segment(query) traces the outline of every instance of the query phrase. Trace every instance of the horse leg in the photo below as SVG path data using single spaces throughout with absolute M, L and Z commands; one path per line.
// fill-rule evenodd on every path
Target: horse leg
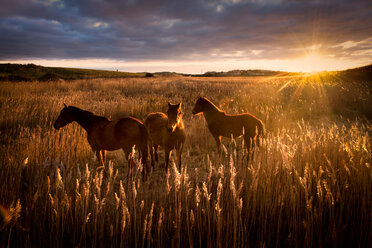
M 154 144 L 150 146 L 150 150 L 151 162 L 152 167 L 154 168 L 155 164 L 154 160 L 155 161 L 156 161 L 157 164 L 158 162 L 158 145 Z
M 176 151 L 178 159 L 179 172 L 181 172 L 182 160 L 183 142 L 182 144 L 181 142 L 181 145 L 180 143 L 176 149 Z
M 133 155 L 132 153 L 132 149 L 130 148 L 122 148 L 124 152 L 125 156 L 128 161 L 128 169 L 127 178 L 130 178 L 132 175 L 132 171 L 134 163 Z
M 217 145 L 218 153 L 221 154 L 221 143 L 222 145 L 221 140 L 221 136 L 217 135 L 213 135 Z
M 149 170 L 147 163 L 148 155 L 148 148 L 147 144 L 144 144 L 139 147 L 139 151 L 141 158 L 143 167 L 143 171 L 142 173 L 143 177 L 143 181 L 145 181 Z
M 101 152 L 103 164 L 106 164 L 106 159 L 107 151 L 105 150 L 101 150 Z
M 150 144 L 150 153 L 151 165 L 153 169 L 155 165 L 154 158 L 154 145 Z
M 105 165 L 102 158 L 102 154 L 101 151 L 103 150 L 97 150 L 96 152 L 96 156 L 99 163 L 99 168 L 98 166 L 97 170 L 104 169 L 105 167 Z
M 251 161 L 253 161 L 253 156 L 255 144 L 253 141 L 253 137 L 255 136 L 250 136 L 246 134 L 245 136 L 244 134 L 244 139 L 248 155 L 248 159 Z
M 165 167 L 167 173 L 168 171 L 169 160 L 171 155 L 171 150 L 167 147 L 164 148 L 165 152 Z
M 158 148 L 159 146 L 155 144 L 154 143 L 153 150 L 154 148 L 155 160 L 157 164 L 158 162 L 159 159 L 158 158 Z

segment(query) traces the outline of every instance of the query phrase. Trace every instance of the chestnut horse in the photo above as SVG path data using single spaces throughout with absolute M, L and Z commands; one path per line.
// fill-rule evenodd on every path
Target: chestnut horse
M 181 103 L 177 104 L 172 104 L 168 102 L 168 108 L 167 115 L 159 112 L 155 113 L 150 113 L 147 117 L 145 121 L 145 126 L 147 127 L 149 134 L 149 138 L 151 161 L 152 166 L 154 167 L 154 156 L 157 163 L 158 161 L 158 155 L 157 153 L 159 145 L 163 147 L 165 152 L 165 167 L 167 172 L 172 149 L 176 149 L 176 154 L 178 158 L 178 164 L 179 170 L 181 170 L 182 160 L 182 152 L 186 136 L 185 134 L 183 121 L 182 119 L 183 113 L 181 107 Z
M 111 151 L 121 149 L 123 150 L 128 161 L 129 167 L 128 176 L 132 169 L 134 162 L 132 151 L 133 146 L 138 149 L 142 160 L 143 167 L 143 178 L 145 178 L 148 169 L 147 167 L 148 145 L 148 133 L 146 127 L 138 120 L 132 117 L 125 117 L 118 120 L 112 121 L 104 117 L 95 115 L 91 112 L 82 110 L 82 109 L 64 104 L 65 107 L 61 110 L 60 114 L 54 124 L 54 128 L 58 130 L 63 127 L 72 122 L 75 121 L 87 131 L 87 136 L 88 142 L 95 153 L 99 162 L 103 167 L 106 159 L 106 150 Z
M 247 150 L 249 151 L 254 148 L 256 141 L 259 145 L 259 138 L 264 135 L 264 126 L 261 120 L 252 115 L 248 113 L 233 115 L 227 114 L 216 106 L 209 100 L 201 96 L 197 101 L 192 111 L 194 115 L 201 113 L 203 113 L 209 130 L 213 136 L 217 144 L 218 150 L 220 152 L 221 141 L 221 137 L 238 137 L 243 135 Z

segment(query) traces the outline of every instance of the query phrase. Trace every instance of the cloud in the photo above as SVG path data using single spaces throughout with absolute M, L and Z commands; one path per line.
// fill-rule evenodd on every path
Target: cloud
M 318 53 L 341 58 L 366 59 L 371 56 L 372 45 L 372 3 L 364 0 L 321 1 L 293 0 L 221 0 L 217 1 L 207 0 L 155 0 L 151 1 L 139 0 L 122 1 L 118 0 L 107 1 L 101 0 L 14 0 L 0 8 L 0 60 L 41 58 L 42 59 L 84 59 L 95 58 L 131 61 L 169 60 L 208 61 L 212 58 L 244 60 L 251 59 L 289 59 L 303 55 L 315 44 Z

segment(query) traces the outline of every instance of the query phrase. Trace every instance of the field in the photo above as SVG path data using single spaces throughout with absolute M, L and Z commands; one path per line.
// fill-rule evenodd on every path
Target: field
M 284 77 L 246 77 L 222 78 L 172 77 L 105 79 L 88 79 L 72 81 L 44 82 L 0 82 L 0 179 L 2 187 L 0 193 L 0 245 L 6 247 L 226 247 L 372 247 L 372 169 L 371 138 L 372 100 L 371 81 L 352 81 L 324 74 Z M 146 181 L 142 182 L 139 165 L 132 178 L 126 178 L 128 167 L 122 151 L 108 152 L 109 162 L 104 172 L 97 172 L 98 163 L 88 144 L 85 131 L 75 122 L 56 132 L 52 126 L 64 103 L 82 108 L 113 119 L 129 114 L 143 121 L 149 112 L 166 111 L 168 101 L 175 103 L 182 101 L 187 138 L 182 170 L 178 172 L 174 164 L 166 175 L 164 167 L 164 156 L 160 148 L 160 161 Z M 206 96 L 228 113 L 250 112 L 263 121 L 267 131 L 261 146 L 255 150 L 253 161 L 247 160 L 242 139 L 223 139 L 224 151 L 220 157 L 202 116 L 192 116 L 191 111 L 198 96 Z

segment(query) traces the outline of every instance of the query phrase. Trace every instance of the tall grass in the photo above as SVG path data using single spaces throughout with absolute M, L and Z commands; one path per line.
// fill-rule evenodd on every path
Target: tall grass
M 108 80 L 88 80 L 52 83 L 1 83 L 0 88 L 0 179 L 2 183 L 0 194 L 0 242 L 3 246 L 72 247 L 151 247 L 155 246 L 228 247 L 370 247 L 372 243 L 371 217 L 372 201 L 371 192 L 372 186 L 371 123 L 365 118 L 371 109 L 364 106 L 371 102 L 370 92 L 335 79 L 297 78 L 175 78 L 160 78 Z M 188 136 L 184 154 L 184 166 L 179 172 L 174 163 L 167 174 L 164 169 L 164 156 L 160 150 L 160 164 L 155 167 L 147 181 L 141 181 L 140 167 L 136 169 L 131 178 L 126 178 L 128 168 L 121 151 L 108 153 L 109 163 L 104 172 L 95 170 L 98 164 L 87 142 L 85 131 L 75 123 L 59 131 L 53 130 L 52 125 L 64 103 L 77 106 L 114 119 L 124 115 L 131 115 L 143 120 L 149 112 L 165 111 L 168 101 L 176 102 L 183 101 L 185 128 Z M 224 153 L 219 157 L 214 141 L 201 116 L 191 116 L 191 110 L 195 101 L 202 94 L 230 113 L 250 112 L 264 121 L 268 131 L 261 147 L 256 149 L 252 162 L 248 160 L 241 139 L 224 139 Z

